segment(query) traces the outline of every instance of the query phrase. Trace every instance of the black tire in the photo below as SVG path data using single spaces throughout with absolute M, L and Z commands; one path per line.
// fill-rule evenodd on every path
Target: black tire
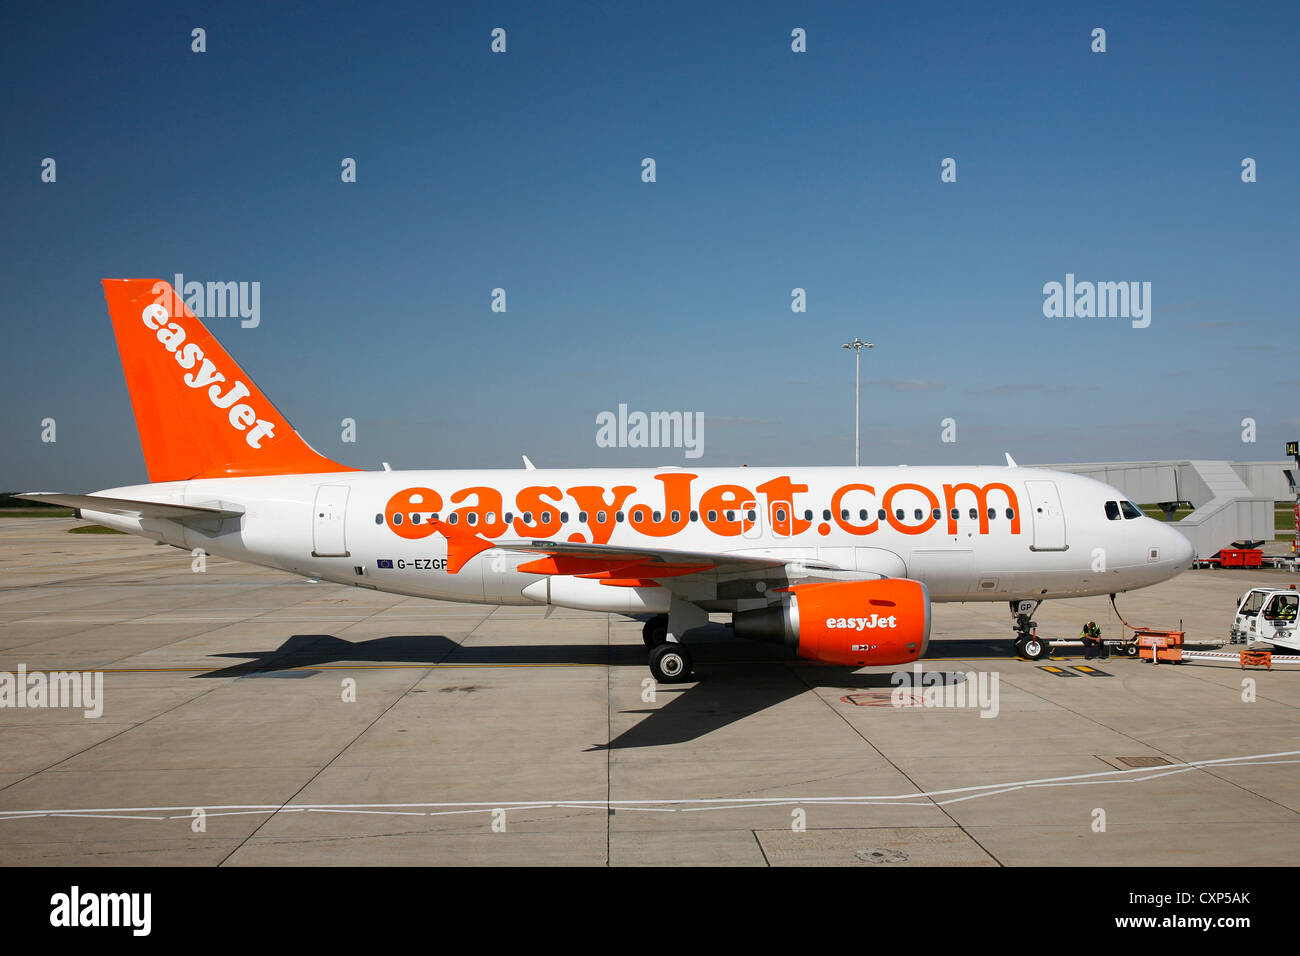
M 1046 641 L 1035 636 L 1023 641 L 1020 645 L 1020 655 L 1028 659 L 1036 661 L 1048 655 L 1048 647 Z
M 1139 656 L 1140 648 L 1136 641 L 1124 645 L 1124 651 L 1125 655 L 1131 658 L 1135 658 Z
M 643 641 L 647 648 L 653 648 L 658 645 L 665 642 L 667 631 L 667 615 L 656 615 L 645 622 L 643 626 Z
M 657 645 L 651 650 L 649 658 L 649 667 L 656 681 L 663 683 L 677 683 L 691 680 L 693 664 L 689 651 L 680 643 L 666 642 Z

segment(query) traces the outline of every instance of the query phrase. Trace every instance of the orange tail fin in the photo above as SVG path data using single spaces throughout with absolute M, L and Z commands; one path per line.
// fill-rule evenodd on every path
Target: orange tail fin
M 357 470 L 325 458 L 308 445 L 194 315 L 166 281 L 146 279 L 104 279 L 103 283 L 151 482 L 207 477 L 325 473 Z

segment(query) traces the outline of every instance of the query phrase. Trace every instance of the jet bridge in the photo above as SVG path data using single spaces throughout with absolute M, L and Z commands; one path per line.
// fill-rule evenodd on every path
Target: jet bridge
M 1120 489 L 1134 502 L 1175 504 L 1186 500 L 1195 507 L 1191 514 L 1172 524 L 1192 542 L 1196 557 L 1208 557 L 1237 541 L 1274 541 L 1274 503 L 1285 499 L 1290 461 L 1237 463 L 1207 460 L 1172 460 L 1166 461 L 1049 464 L 1035 466 L 1090 477 Z

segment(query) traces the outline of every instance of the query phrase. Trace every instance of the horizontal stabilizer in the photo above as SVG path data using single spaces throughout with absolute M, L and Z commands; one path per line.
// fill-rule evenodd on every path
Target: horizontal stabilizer
M 83 510 L 142 517 L 186 521 L 222 519 L 241 515 L 243 511 L 217 508 L 154 502 L 95 495 L 85 495 L 54 493 L 23 493 L 13 497 Z

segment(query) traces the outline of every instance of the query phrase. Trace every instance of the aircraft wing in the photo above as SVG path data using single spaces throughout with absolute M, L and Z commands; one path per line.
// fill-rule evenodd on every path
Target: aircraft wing
M 22 493 L 14 497 L 79 509 L 134 516 L 185 521 L 209 520 L 236 517 L 242 514 L 242 510 L 232 510 L 217 508 L 154 502 L 95 495 L 84 495 L 53 493 Z
M 495 547 L 506 550 L 537 553 L 543 557 L 518 567 L 520 571 L 544 574 L 557 574 L 625 581 L 643 580 L 651 581 L 707 572 L 722 576 L 744 576 L 767 577 L 766 572 L 796 563 L 804 570 L 836 570 L 838 566 L 815 559 L 796 559 L 739 552 L 700 552 L 671 549 L 535 540 L 515 542 L 496 542 Z

